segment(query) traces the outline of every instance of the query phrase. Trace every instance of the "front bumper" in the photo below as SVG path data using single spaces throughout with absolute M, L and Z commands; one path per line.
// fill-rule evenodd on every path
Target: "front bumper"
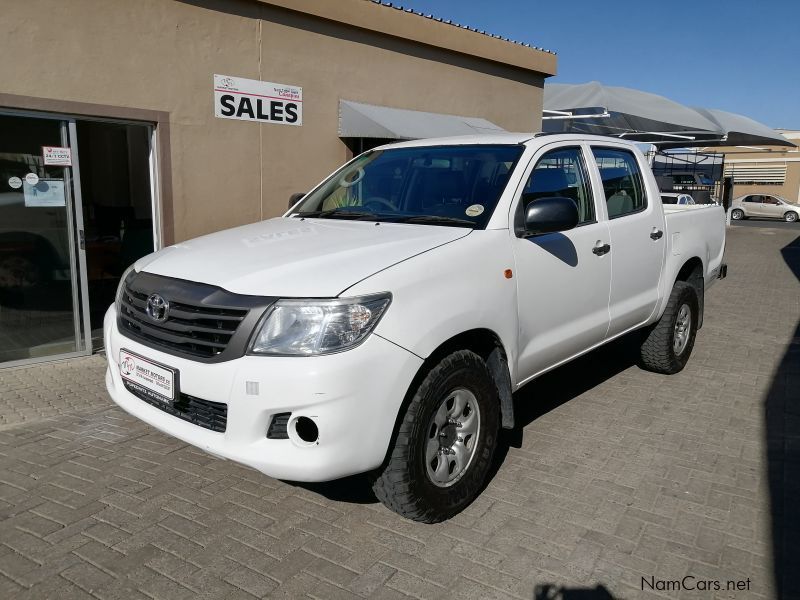
M 422 362 L 420 358 L 373 333 L 359 347 L 341 353 L 315 357 L 273 357 L 247 356 L 226 362 L 206 364 L 174 356 L 149 347 L 121 335 L 117 327 L 116 311 L 113 305 L 105 315 L 104 332 L 108 363 L 106 386 L 113 400 L 126 411 L 162 431 L 217 456 L 245 464 L 276 478 L 300 481 L 326 481 L 373 469 L 383 462 L 403 398 Z M 170 415 L 133 395 L 124 387 L 119 370 L 119 353 L 122 348 L 179 371 L 180 392 L 227 405 L 227 426 L 224 433 L 217 433 Z M 267 439 L 266 434 L 273 414 L 291 412 L 290 433 L 296 418 L 303 416 L 313 418 L 319 429 L 318 442 L 309 444 L 290 434 L 290 439 Z M 247 394 L 247 382 L 254 389 L 252 382 L 257 382 L 258 395 Z

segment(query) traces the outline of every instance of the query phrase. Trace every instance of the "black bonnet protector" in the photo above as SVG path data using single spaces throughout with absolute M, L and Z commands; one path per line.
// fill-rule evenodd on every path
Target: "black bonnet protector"
M 141 272 L 132 272 L 124 281 L 118 317 L 118 328 L 123 335 L 144 345 L 175 356 L 208 363 L 222 362 L 239 358 L 245 354 L 251 335 L 264 312 L 277 301 L 276 297 L 254 296 L 233 293 L 216 286 Z

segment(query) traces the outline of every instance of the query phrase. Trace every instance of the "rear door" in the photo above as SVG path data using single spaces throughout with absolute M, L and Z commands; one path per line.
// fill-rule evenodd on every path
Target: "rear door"
M 515 226 L 511 231 L 518 296 L 519 344 L 518 374 L 521 382 L 601 342 L 605 337 L 609 324 L 608 302 L 611 274 L 611 260 L 605 248 L 609 241 L 608 228 L 597 191 L 593 189 L 588 169 L 588 146 L 572 143 L 545 145 L 528 167 L 512 207 L 511 218 Z M 528 237 L 522 236 L 521 225 L 526 203 L 553 196 L 570 197 L 579 206 L 580 224 L 571 230 Z
M 608 146 L 592 145 L 593 163 L 602 185 L 602 192 L 606 205 L 610 235 L 612 275 L 609 300 L 610 322 L 608 336 L 612 337 L 643 324 L 653 313 L 659 298 L 659 284 L 664 260 L 665 244 L 665 220 L 662 207 L 657 197 L 658 191 L 654 185 L 648 187 L 644 174 L 649 167 L 643 162 L 643 157 L 626 146 Z

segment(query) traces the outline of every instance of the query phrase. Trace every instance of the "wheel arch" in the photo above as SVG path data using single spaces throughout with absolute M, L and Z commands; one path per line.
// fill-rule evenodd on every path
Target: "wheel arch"
M 396 415 L 391 439 L 387 449 L 383 465 L 388 458 L 395 443 L 403 416 L 418 386 L 431 370 L 446 356 L 458 350 L 468 350 L 474 352 L 485 361 L 495 382 L 500 400 L 501 420 L 501 427 L 509 429 L 514 427 L 514 419 L 511 378 L 508 363 L 508 356 L 501 339 L 497 333 L 487 328 L 476 328 L 459 333 L 444 341 L 427 356 L 410 383 Z
M 420 379 L 444 357 L 457 350 L 469 350 L 474 352 L 486 362 L 497 388 L 500 399 L 501 417 L 501 424 L 503 428 L 513 428 L 514 422 L 511 379 L 508 362 L 508 355 L 500 336 L 489 328 L 475 328 L 457 334 L 440 344 L 425 360 L 413 382 L 411 387 L 418 383 Z
M 694 287 L 698 298 L 699 315 L 698 316 L 698 329 L 702 327 L 704 311 L 704 293 L 705 289 L 704 274 L 705 273 L 703 261 L 698 256 L 694 256 L 685 261 L 679 270 L 673 285 L 679 281 L 687 283 Z

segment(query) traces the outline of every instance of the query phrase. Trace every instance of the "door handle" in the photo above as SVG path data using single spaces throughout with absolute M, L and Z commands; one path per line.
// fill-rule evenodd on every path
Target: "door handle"
M 610 252 L 611 247 L 609 243 L 602 244 L 598 240 L 598 242 L 592 250 L 593 253 L 599 256 L 603 255 Z
M 650 233 L 650 237 L 652 240 L 656 240 L 660 239 L 663 235 L 663 231 L 659 230 L 654 227 L 652 232 Z

